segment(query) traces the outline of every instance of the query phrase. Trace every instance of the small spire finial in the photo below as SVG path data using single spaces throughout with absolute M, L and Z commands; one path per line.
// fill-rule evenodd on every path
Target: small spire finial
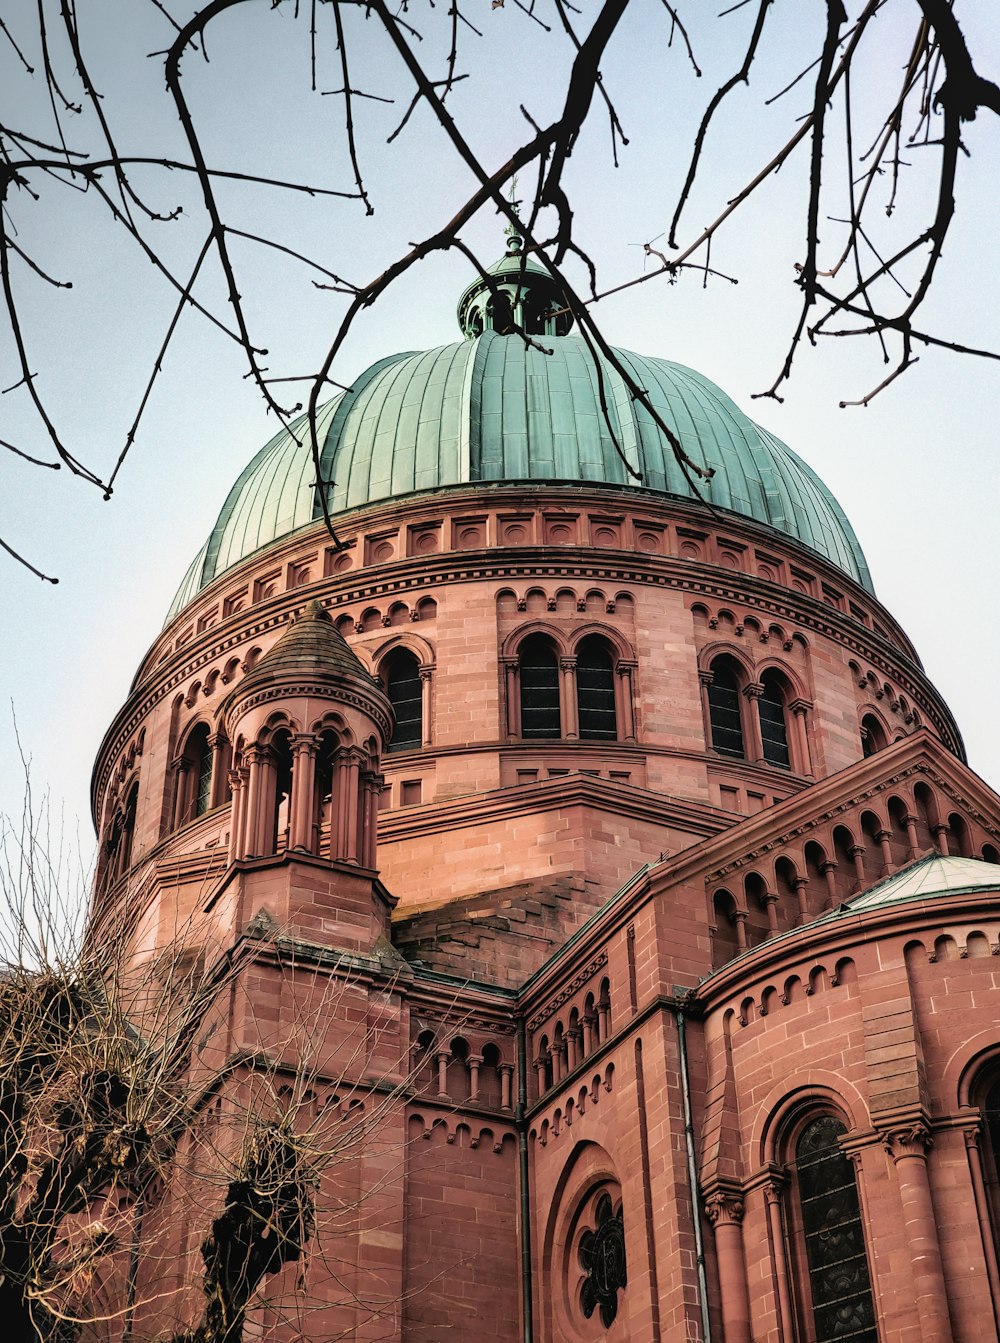
M 515 198 L 518 178 L 515 174 L 511 182 L 509 190 L 509 205 L 518 222 L 510 221 L 504 231 L 508 239 L 507 248 L 509 253 L 518 253 L 522 250 L 524 242 L 519 223 L 519 210 L 522 202 Z

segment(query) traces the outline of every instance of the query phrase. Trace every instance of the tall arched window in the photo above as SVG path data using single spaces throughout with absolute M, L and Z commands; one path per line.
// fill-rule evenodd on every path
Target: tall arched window
M 385 666 L 384 673 L 387 694 L 395 714 L 395 726 L 387 751 L 420 749 L 423 739 L 422 686 L 417 658 L 407 650 L 399 649 L 391 654 Z
M 763 691 L 758 700 L 763 756 L 768 763 L 785 768 L 790 768 L 790 759 L 784 690 L 778 677 L 772 673 L 765 673 L 762 681 Z
M 847 1127 L 835 1115 L 825 1114 L 808 1121 L 799 1133 L 795 1146 L 794 1177 L 797 1191 L 807 1271 L 808 1302 L 802 1302 L 813 1320 L 813 1330 L 807 1335 L 818 1343 L 879 1343 L 854 1165 L 839 1146 Z
M 615 740 L 618 736 L 615 701 L 614 668 L 611 654 L 605 642 L 599 636 L 590 636 L 582 641 L 577 650 L 576 673 L 579 735 L 581 739 L 602 740 Z
M 736 668 L 729 657 L 720 657 L 711 666 L 712 678 L 708 686 L 708 697 L 712 748 L 721 754 L 742 759 L 745 755 L 740 699 L 740 688 Z
M 529 739 L 561 737 L 561 727 L 558 660 L 552 644 L 541 634 L 528 637 L 521 646 L 519 656 L 520 706 L 521 737 Z
M 194 805 L 193 812 L 194 816 L 200 816 L 209 810 L 211 805 L 213 766 L 213 751 L 209 741 L 209 730 L 207 725 L 201 724 L 192 735 L 190 747 L 193 770 L 194 793 L 193 797 Z

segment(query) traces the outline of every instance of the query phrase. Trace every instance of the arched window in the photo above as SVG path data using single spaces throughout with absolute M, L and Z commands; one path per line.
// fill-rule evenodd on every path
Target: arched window
M 729 657 L 717 658 L 711 668 L 712 678 L 708 686 L 708 697 L 712 748 L 721 754 L 742 759 L 745 753 L 740 702 L 740 686 L 735 666 Z
M 131 865 L 139 786 L 137 778 L 130 786 L 123 802 L 114 814 L 109 831 L 106 848 L 106 864 L 103 875 L 105 880 L 110 883 L 118 879 Z
M 213 751 L 209 741 L 209 731 L 207 725 L 201 724 L 192 735 L 191 747 L 194 787 L 194 816 L 200 816 L 209 810 L 211 803 L 213 767 Z
M 763 757 L 770 764 L 785 768 L 790 768 L 790 760 L 784 691 L 779 679 L 775 674 L 765 673 L 762 681 L 763 691 L 758 701 Z
M 582 641 L 577 650 L 576 672 L 579 734 L 581 739 L 602 740 L 616 740 L 617 728 L 615 701 L 614 668 L 611 655 L 604 641 L 597 636 L 590 636 Z
M 872 714 L 867 714 L 862 718 L 861 727 L 861 735 L 863 755 L 866 758 L 883 749 L 887 743 L 886 735 L 880 721 Z
M 384 668 L 386 691 L 395 715 L 395 726 L 388 751 L 420 749 L 423 738 L 422 689 L 418 659 L 410 652 L 400 649 L 391 654 Z
M 803 1284 L 808 1301 L 802 1302 L 812 1318 L 813 1327 L 808 1336 L 818 1343 L 879 1343 L 854 1165 L 839 1146 L 847 1127 L 835 1115 L 825 1114 L 806 1122 L 795 1143 L 794 1182 L 796 1186 L 807 1272 Z
M 560 738 L 561 732 L 558 661 L 553 646 L 542 634 L 529 636 L 521 646 L 519 658 L 520 704 L 521 736 L 527 739 Z

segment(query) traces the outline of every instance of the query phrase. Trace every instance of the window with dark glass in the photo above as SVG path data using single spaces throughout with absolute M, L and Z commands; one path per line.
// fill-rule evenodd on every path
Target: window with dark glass
M 795 1168 L 808 1272 L 808 1282 L 816 1343 L 879 1343 L 854 1167 L 838 1143 L 847 1128 L 836 1116 L 824 1115 L 807 1123 L 796 1143 Z
M 740 691 L 735 671 L 726 660 L 715 662 L 712 668 L 712 679 L 708 687 L 708 693 L 712 747 L 719 753 L 734 757 L 743 758 L 745 754 L 740 704 Z
M 772 678 L 765 678 L 763 692 L 758 701 L 758 706 L 764 759 L 771 764 L 787 768 L 790 766 L 790 760 L 784 699 L 780 685 Z
M 576 668 L 579 734 L 581 739 L 598 739 L 613 740 L 617 738 L 617 728 L 615 702 L 614 671 L 611 655 L 601 638 L 593 637 L 583 641 L 578 647 Z
M 393 655 L 388 664 L 386 679 L 386 690 L 395 715 L 395 726 L 388 751 L 416 749 L 422 745 L 422 686 L 419 674 L 419 665 L 415 655 L 401 651 Z
M 561 734 L 558 661 L 552 645 L 542 636 L 531 636 L 522 644 L 519 659 L 521 736 L 525 738 L 558 738 Z
M 211 803 L 213 764 L 213 752 L 208 740 L 209 735 L 207 727 L 203 730 L 199 729 L 196 744 L 195 766 L 196 772 L 196 786 L 194 815 L 200 816 L 209 810 Z

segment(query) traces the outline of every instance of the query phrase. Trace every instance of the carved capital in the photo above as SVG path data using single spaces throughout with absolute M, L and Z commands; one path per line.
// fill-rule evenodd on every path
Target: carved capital
M 747 700 L 758 700 L 763 696 L 765 688 L 762 683 L 750 683 L 743 688 L 742 693 Z
M 900 1126 L 882 1133 L 882 1143 L 895 1162 L 912 1157 L 926 1158 L 927 1152 L 932 1144 L 933 1139 L 926 1125 L 920 1121 Z
M 421 682 L 430 682 L 432 678 L 434 668 L 429 666 L 419 667 L 418 674 Z
M 730 1191 L 720 1191 L 713 1192 L 705 1200 L 705 1211 L 713 1227 L 717 1229 L 721 1225 L 739 1225 L 743 1219 L 745 1209 L 743 1195 Z
M 786 1180 L 781 1177 L 775 1175 L 765 1181 L 761 1187 L 768 1206 L 780 1205 L 784 1195 Z
M 803 698 L 797 698 L 790 701 L 787 706 L 793 714 L 804 715 L 812 711 L 813 707 L 813 703 Z
M 559 663 L 561 670 L 566 671 L 576 670 L 577 662 L 576 656 L 564 656 L 559 658 Z

